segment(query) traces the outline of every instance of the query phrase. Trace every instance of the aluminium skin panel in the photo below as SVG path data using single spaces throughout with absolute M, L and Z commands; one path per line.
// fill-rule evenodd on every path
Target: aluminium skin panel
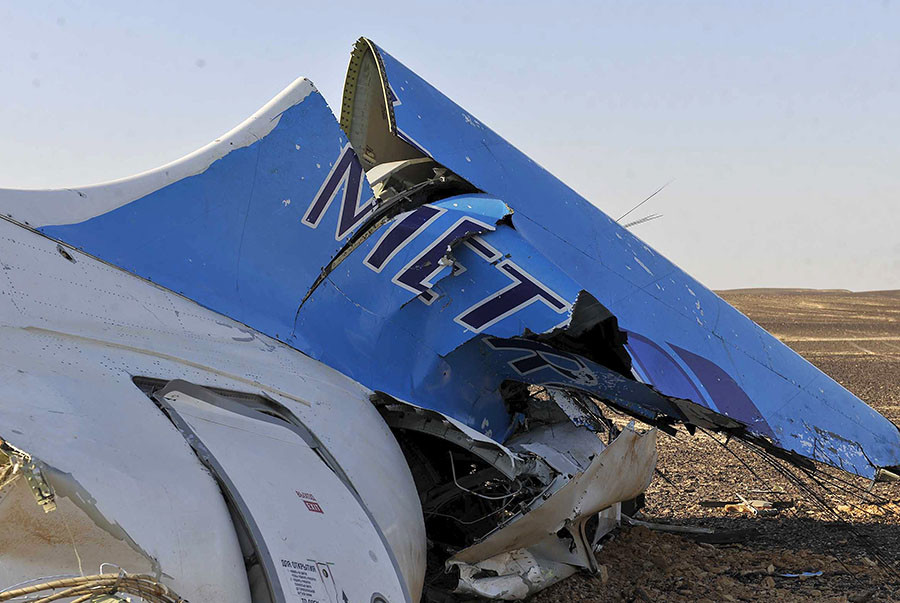
M 175 428 L 132 381 L 134 375 L 166 381 L 179 377 L 199 385 L 269 396 L 298 416 L 340 465 L 391 548 L 412 593 L 420 591 L 424 572 L 424 528 L 418 497 L 404 457 L 390 431 L 368 399 L 371 391 L 291 348 L 193 302 L 5 220 L 0 220 L 0 374 L 0 437 L 51 467 L 50 478 L 60 497 L 83 505 L 80 509 L 131 543 L 179 594 L 193 600 L 247 601 L 246 573 L 232 522 L 219 490 Z M 36 577 L 29 573 L 7 578 L 12 583 Z M 60 571 L 79 572 L 69 548 L 70 565 Z

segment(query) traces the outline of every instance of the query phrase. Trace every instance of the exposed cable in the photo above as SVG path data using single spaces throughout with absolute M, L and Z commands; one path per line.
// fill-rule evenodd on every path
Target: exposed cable
M 844 519 L 838 512 L 829 505 L 827 500 L 817 493 L 778 459 L 767 452 L 755 446 L 744 443 L 750 450 L 756 454 L 808 496 L 825 511 L 834 517 L 841 526 L 852 534 L 862 545 L 880 564 L 880 569 L 884 574 L 898 578 L 897 571 L 891 567 L 890 563 L 881 555 L 879 551 L 867 544 L 864 536 L 858 532 L 852 524 Z M 838 558 L 841 563 L 846 569 L 846 565 Z
M 498 496 L 491 496 L 482 494 L 466 488 L 461 485 L 457 479 L 452 451 L 449 452 L 452 476 L 454 484 L 461 490 L 483 499 L 492 501 L 503 500 L 516 496 L 522 489 L 521 483 L 517 481 L 518 489 L 514 492 Z
M 116 574 L 100 574 L 88 576 L 50 580 L 24 587 L 6 590 L 0 593 L 0 603 L 30 595 L 40 595 L 36 598 L 28 599 L 28 603 L 49 603 L 65 598 L 76 597 L 72 603 L 83 602 L 100 595 L 113 595 L 120 593 L 138 596 L 148 603 L 189 603 L 168 588 L 151 576 L 139 574 L 129 574 L 122 571 Z
M 655 196 L 664 189 L 671 184 L 675 180 L 671 180 L 659 188 L 654 192 L 617 219 L 616 218 L 616 222 L 620 222 L 623 218 L 630 214 Z
M 649 222 L 650 221 L 663 217 L 663 214 L 651 214 L 644 217 L 625 224 L 622 226 L 626 229 Z
M 727 445 L 727 441 L 722 443 L 716 436 L 707 429 L 699 427 L 698 430 L 705 434 L 712 440 L 723 448 L 744 466 L 744 468 L 769 490 L 773 489 L 770 483 L 751 468 L 749 464 Z M 858 576 L 851 570 L 841 557 L 835 554 L 837 561 L 852 578 L 858 583 L 862 582 Z M 765 454 L 765 451 L 759 451 L 753 446 L 746 442 L 741 441 L 744 446 L 751 451 L 758 454 Z M 799 519 L 799 515 L 794 509 L 790 509 L 790 513 L 795 519 Z M 792 483 L 792 479 L 788 478 L 789 483 Z M 764 456 L 764 460 L 768 460 Z M 779 470 L 779 473 L 784 473 Z

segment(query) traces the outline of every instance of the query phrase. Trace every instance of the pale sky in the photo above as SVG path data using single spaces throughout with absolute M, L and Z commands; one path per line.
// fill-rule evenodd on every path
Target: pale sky
M 154 2 L 143 5 L 119 1 L 53 2 L 0 1 L 0 189 L 76 186 L 131 175 L 185 155 L 239 124 L 299 75 L 312 79 L 333 108 L 338 108 L 349 53 L 356 38 L 365 34 L 614 218 L 667 182 L 668 187 L 630 218 L 657 212 L 665 216 L 633 231 L 710 288 L 767 286 L 863 289 L 900 289 L 900 6 L 889 2 L 550 2 L 270 2 Z

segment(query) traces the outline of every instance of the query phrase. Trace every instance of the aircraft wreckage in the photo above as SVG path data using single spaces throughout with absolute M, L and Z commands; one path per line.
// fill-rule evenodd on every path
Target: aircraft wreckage
M 371 41 L 362 38 L 352 52 L 338 123 L 312 83 L 300 78 L 235 130 L 183 159 L 137 176 L 93 186 L 43 191 L 0 190 L 0 589 L 0 601 L 178 601 L 240 603 L 390 603 L 475 595 L 520 599 L 580 570 L 596 570 L 595 547 L 652 481 L 658 430 L 705 428 L 749 441 L 797 464 L 819 461 L 868 478 L 900 466 L 899 429 L 603 213 Z M 627 413 L 653 429 L 615 428 L 608 410 Z

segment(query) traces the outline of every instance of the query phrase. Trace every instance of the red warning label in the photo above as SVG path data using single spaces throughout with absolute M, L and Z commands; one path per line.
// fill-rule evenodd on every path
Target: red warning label
M 295 491 L 298 497 L 301 498 L 309 511 L 324 514 L 324 511 L 321 506 L 317 501 L 314 495 L 307 492 Z
M 316 502 L 310 501 L 305 499 L 304 502 L 309 511 L 320 513 L 324 513 L 320 505 Z

